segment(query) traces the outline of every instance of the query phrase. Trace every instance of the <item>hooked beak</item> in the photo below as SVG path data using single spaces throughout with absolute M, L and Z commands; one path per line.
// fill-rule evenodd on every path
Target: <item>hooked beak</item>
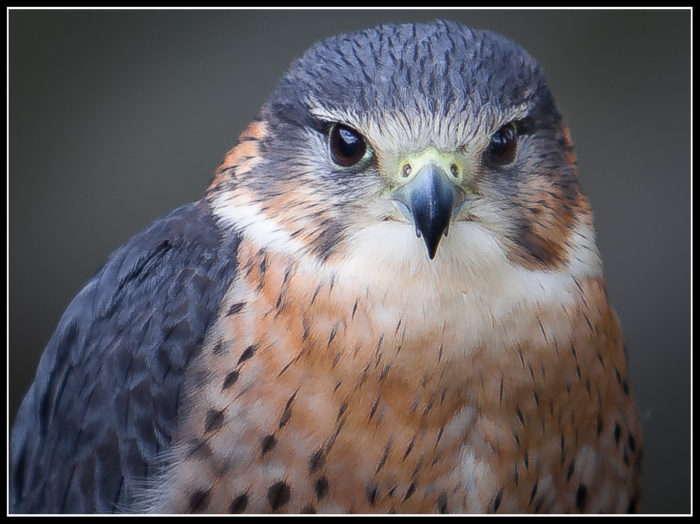
M 423 165 L 412 180 L 393 192 L 392 198 L 407 219 L 414 225 L 417 236 L 423 238 L 430 260 L 434 259 L 441 239 L 448 234 L 450 222 L 455 211 L 465 201 L 465 194 L 437 163 L 430 162 Z

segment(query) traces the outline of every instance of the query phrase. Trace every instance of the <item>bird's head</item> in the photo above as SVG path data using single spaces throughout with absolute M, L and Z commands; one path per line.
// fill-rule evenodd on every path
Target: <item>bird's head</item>
M 472 30 L 457 23 L 440 21 L 428 24 L 386 25 L 360 32 L 332 37 L 317 43 L 291 65 L 258 117 L 223 163 L 215 180 L 218 214 L 250 235 L 262 247 L 287 253 L 303 253 L 321 264 L 346 264 L 396 269 L 439 271 L 506 263 L 532 270 L 564 270 L 576 259 L 594 267 L 599 264 L 588 204 L 579 189 L 572 143 L 539 64 L 515 42 L 492 32 Z

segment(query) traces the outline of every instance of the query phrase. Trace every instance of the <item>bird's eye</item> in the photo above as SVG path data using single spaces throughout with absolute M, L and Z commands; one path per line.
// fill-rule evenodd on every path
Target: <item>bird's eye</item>
M 366 142 L 364 137 L 354 129 L 342 124 L 337 124 L 332 127 L 330 134 L 330 151 L 333 161 L 337 164 L 344 167 L 349 167 L 355 165 L 364 157 L 366 150 Z
M 493 164 L 501 166 L 511 163 L 515 158 L 517 150 L 518 141 L 516 128 L 514 123 L 509 123 L 500 128 L 491 138 L 487 151 L 488 161 Z

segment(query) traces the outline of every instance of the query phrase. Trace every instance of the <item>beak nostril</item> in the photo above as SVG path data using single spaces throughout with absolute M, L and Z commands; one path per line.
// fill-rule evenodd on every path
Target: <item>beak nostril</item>
M 402 176 L 405 178 L 409 176 L 411 173 L 412 169 L 410 164 L 406 164 L 403 168 L 402 172 Z
M 450 168 L 452 174 L 455 178 L 458 177 L 459 173 L 459 169 L 457 165 L 456 164 L 452 164 Z

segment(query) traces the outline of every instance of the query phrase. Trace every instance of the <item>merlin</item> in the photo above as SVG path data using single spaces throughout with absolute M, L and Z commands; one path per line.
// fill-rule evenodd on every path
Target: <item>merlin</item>
M 69 305 L 47 346 L 11 434 L 10 511 L 21 513 L 524 513 L 635 512 L 641 501 L 642 428 L 627 376 L 626 349 L 619 323 L 609 303 L 589 204 L 579 186 L 573 142 L 539 64 L 522 47 L 502 36 L 447 21 L 384 26 L 323 39 L 294 61 L 258 114 L 221 163 L 203 197 L 160 218 L 115 251 Z

